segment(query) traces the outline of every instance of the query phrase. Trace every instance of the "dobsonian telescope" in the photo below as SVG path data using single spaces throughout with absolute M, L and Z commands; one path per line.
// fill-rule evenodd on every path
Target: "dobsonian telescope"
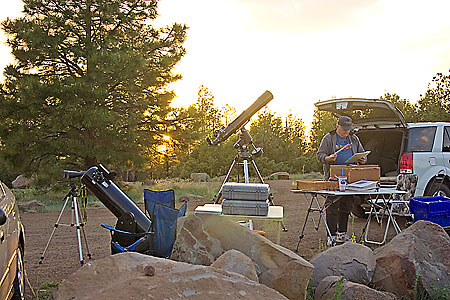
M 263 179 L 253 158 L 261 155 L 263 151 L 261 147 L 256 147 L 249 132 L 244 128 L 251 118 L 256 113 L 273 99 L 273 94 L 269 91 L 265 91 L 262 95 L 226 127 L 213 132 L 214 139 L 207 138 L 207 141 L 210 146 L 215 146 L 228 139 L 232 135 L 240 131 L 239 137 L 241 138 L 233 145 L 238 151 L 238 153 L 234 159 L 222 184 L 218 193 L 214 198 L 214 203 L 218 203 L 222 196 L 223 186 L 229 179 L 237 163 L 242 163 L 244 171 L 244 179 L 245 183 L 249 183 L 248 168 L 248 162 L 250 162 L 261 183 L 264 183 Z M 250 154 L 248 146 L 249 144 L 253 146 L 253 150 Z

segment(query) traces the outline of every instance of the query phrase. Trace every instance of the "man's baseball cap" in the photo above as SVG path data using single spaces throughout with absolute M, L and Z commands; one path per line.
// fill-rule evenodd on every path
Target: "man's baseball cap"
M 349 130 L 353 129 L 352 123 L 352 119 L 350 117 L 346 116 L 340 116 L 338 121 L 338 125 L 339 125 L 345 130 Z

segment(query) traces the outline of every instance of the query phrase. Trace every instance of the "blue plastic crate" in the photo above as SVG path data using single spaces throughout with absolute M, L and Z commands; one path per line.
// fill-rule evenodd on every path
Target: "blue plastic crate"
M 450 226 L 450 198 L 440 196 L 436 197 L 432 197 L 414 198 L 410 199 L 409 205 L 410 211 L 414 216 L 414 221 L 422 220 L 426 220 L 438 224 L 442 226 Z

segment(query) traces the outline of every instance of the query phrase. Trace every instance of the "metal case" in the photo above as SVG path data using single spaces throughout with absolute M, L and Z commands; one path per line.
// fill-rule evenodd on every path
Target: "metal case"
M 261 216 L 266 216 L 268 213 L 268 203 L 265 201 L 256 201 L 234 200 L 222 200 L 222 213 L 230 215 L 238 215 Z
M 262 201 L 266 201 L 269 197 L 269 191 L 270 189 L 268 184 L 243 183 L 238 183 L 233 182 L 229 183 L 224 183 L 222 191 L 222 198 L 229 200 L 243 200 Z

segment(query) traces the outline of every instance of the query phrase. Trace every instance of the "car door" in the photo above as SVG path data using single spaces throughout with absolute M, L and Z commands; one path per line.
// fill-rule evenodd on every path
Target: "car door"
M 11 281 L 10 277 L 8 273 L 8 268 L 10 256 L 8 249 L 8 242 L 7 238 L 8 234 L 9 218 L 9 213 L 10 205 L 8 202 L 9 200 L 6 196 L 4 189 L 0 185 L 0 208 L 2 214 L 6 215 L 6 223 L 0 225 L 0 281 L 0 299 L 6 299 L 11 285 Z
M 398 108 L 392 103 L 385 100 L 358 98 L 341 98 L 317 102 L 315 105 L 319 110 L 331 112 L 333 114 L 337 117 L 344 115 L 351 117 L 355 128 L 390 128 L 394 127 L 399 128 L 406 128 L 407 126 L 404 116 Z
M 443 154 L 444 163 L 446 168 L 446 175 L 450 176 L 450 126 L 445 126 L 444 129 L 443 144 L 442 148 Z

